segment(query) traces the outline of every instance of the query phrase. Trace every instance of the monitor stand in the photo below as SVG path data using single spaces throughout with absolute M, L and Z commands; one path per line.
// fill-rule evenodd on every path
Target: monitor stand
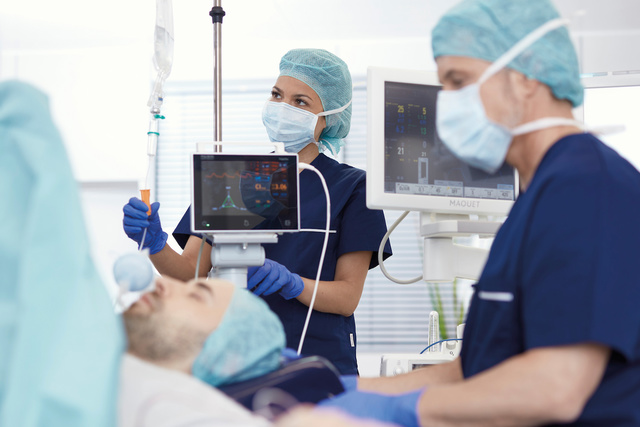
M 249 266 L 262 266 L 265 261 L 265 253 L 261 243 L 277 243 L 278 237 L 276 233 L 221 233 L 208 235 L 212 240 L 211 262 L 213 267 L 209 275 L 210 278 L 217 278 L 227 280 L 242 288 L 247 288 L 247 270 Z
M 502 224 L 498 221 L 478 220 L 471 220 L 468 215 L 457 215 L 430 213 L 421 212 L 420 217 L 420 227 L 421 235 L 424 239 L 423 268 L 423 280 L 427 282 L 452 282 L 456 277 L 474 280 L 478 280 L 488 256 L 488 249 L 461 245 L 454 242 L 454 237 L 464 237 L 477 236 L 481 239 L 494 236 Z

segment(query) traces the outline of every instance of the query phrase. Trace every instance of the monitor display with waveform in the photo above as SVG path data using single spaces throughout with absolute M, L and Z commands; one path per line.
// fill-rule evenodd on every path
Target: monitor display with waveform
M 194 231 L 206 232 L 219 231 L 286 230 L 296 231 L 299 226 L 297 156 L 293 155 L 272 154 L 250 155 L 226 154 L 195 154 L 193 165 L 194 176 L 193 199 L 193 223 Z

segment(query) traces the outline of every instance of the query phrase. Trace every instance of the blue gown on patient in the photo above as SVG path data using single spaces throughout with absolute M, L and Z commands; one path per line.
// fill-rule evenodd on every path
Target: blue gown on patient
M 461 356 L 464 375 L 469 377 L 492 367 L 513 356 L 535 348 L 597 342 L 612 349 L 612 353 L 602 382 L 574 425 L 628 426 L 640 424 L 640 281 L 637 276 L 640 258 L 640 173 L 625 160 L 590 134 L 577 134 L 560 139 L 545 155 L 528 188 L 518 199 L 495 239 L 487 262 L 474 294 L 467 320 Z
M 77 189 L 61 138 L 52 121 L 46 96 L 31 86 L 16 82 L 0 83 L 0 425 L 10 427 L 112 427 L 116 424 L 119 363 L 124 347 L 123 331 L 119 320 L 114 314 L 108 294 L 92 261 Z
M 321 172 L 327 183 L 331 199 L 331 229 L 337 232 L 330 235 L 320 280 L 327 281 L 334 280 L 338 257 L 346 253 L 360 251 L 373 251 L 369 269 L 377 266 L 377 254 L 381 240 L 386 232 L 386 225 L 382 211 L 370 210 L 366 207 L 366 176 L 364 171 L 335 161 L 321 153 L 311 164 Z M 355 320 L 353 315 L 347 317 L 337 314 L 325 313 L 313 310 L 302 352 L 307 355 L 320 355 L 331 361 L 342 374 L 357 374 Z M 280 235 L 277 244 L 263 244 L 267 258 L 284 265 L 291 271 L 305 278 L 316 279 L 324 237 L 324 233 L 303 232 Z M 326 199 L 319 177 L 311 171 L 305 170 L 300 173 L 300 189 L 301 229 L 326 229 Z M 309 307 L 294 299 L 286 300 L 277 293 L 263 298 L 281 319 L 285 329 L 288 347 L 297 349 L 307 313 Z M 175 240 L 183 247 L 191 234 L 189 210 L 174 231 Z M 384 259 L 391 255 L 391 246 L 386 242 Z

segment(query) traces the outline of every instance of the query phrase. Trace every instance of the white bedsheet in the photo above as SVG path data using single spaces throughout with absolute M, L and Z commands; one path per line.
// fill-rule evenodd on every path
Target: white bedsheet
M 271 425 L 269 421 L 253 414 L 218 390 L 189 375 L 154 365 L 126 353 L 122 362 L 119 404 L 119 427 L 202 427 L 206 426 L 225 427 L 266 427 Z

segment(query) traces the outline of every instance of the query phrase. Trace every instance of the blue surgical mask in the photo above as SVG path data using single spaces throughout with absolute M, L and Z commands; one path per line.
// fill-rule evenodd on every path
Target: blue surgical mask
M 454 155 L 470 165 L 481 169 L 489 173 L 495 173 L 503 164 L 513 137 L 545 128 L 556 126 L 571 125 L 582 127 L 582 124 L 570 119 L 558 117 L 549 117 L 530 122 L 511 129 L 490 120 L 487 116 L 480 94 L 480 86 L 519 55 L 528 47 L 547 33 L 566 24 L 566 20 L 556 19 L 546 23 L 525 37 L 491 65 L 483 74 L 477 82 L 458 90 L 442 91 L 438 93 L 436 117 L 438 134 L 446 146 L 452 151 Z
M 282 142 L 285 147 L 285 151 L 292 153 L 298 152 L 311 143 L 318 144 L 315 140 L 315 130 L 319 117 L 335 114 L 345 110 L 350 104 L 350 102 L 346 105 L 340 108 L 316 114 L 310 112 L 283 102 L 267 101 L 263 109 L 263 123 L 265 126 L 269 137 L 272 142 Z

